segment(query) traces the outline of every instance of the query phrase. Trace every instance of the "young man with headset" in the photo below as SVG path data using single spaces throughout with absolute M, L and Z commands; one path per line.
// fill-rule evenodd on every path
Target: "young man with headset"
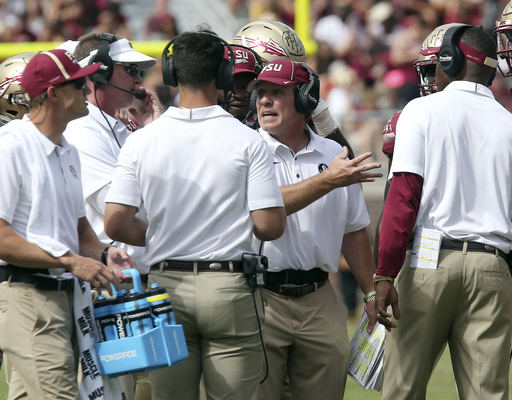
M 460 399 L 508 399 L 509 358 L 512 324 L 512 281 L 505 257 L 512 247 L 512 194 L 510 188 L 512 177 L 512 115 L 496 101 L 490 89 L 497 65 L 496 44 L 492 36 L 479 27 L 460 25 L 446 29 L 440 46 L 431 50 L 437 57 L 436 75 L 437 93 L 410 101 L 402 112 L 396 127 L 396 140 L 391 171 L 393 176 L 384 209 L 379 250 L 379 264 L 375 275 L 377 320 L 391 331 L 386 338 L 382 399 L 425 399 L 428 380 L 448 342 L 457 388 Z M 390 303 L 395 321 L 386 310 Z M 428 248 L 429 255 L 422 253 Z
M 263 253 L 269 260 L 267 282 L 262 291 L 265 307 L 265 324 L 264 335 L 269 367 L 268 376 L 261 385 L 259 398 L 263 400 L 280 400 L 284 376 L 287 367 L 293 399 L 339 399 L 343 397 L 347 374 L 350 346 L 346 328 L 347 310 L 328 281 L 328 273 L 337 271 L 340 254 L 342 249 L 364 293 L 369 294 L 374 288 L 372 280 L 373 266 L 371 249 L 366 227 L 370 222 L 360 185 L 347 186 L 345 179 L 333 180 L 336 168 L 327 166 L 345 161 L 338 156 L 342 150 L 339 144 L 314 134 L 306 123 L 319 100 L 319 81 L 316 73 L 304 64 L 286 60 L 276 60 L 267 64 L 256 80 L 249 85 L 248 90 L 255 90 L 258 120 L 261 126 L 259 131 L 268 144 L 274 160 L 275 173 L 282 192 L 285 208 L 288 215 L 285 232 L 281 238 L 263 245 Z M 320 191 L 313 186 L 320 174 L 326 177 Z M 375 310 L 369 309 L 370 330 L 375 323 Z
M 95 232 L 104 243 L 109 244 L 113 241 L 104 232 L 104 221 L 105 197 L 110 186 L 121 147 L 131 132 L 117 115 L 119 111 L 133 104 L 134 99 L 140 99 L 146 110 L 145 114 L 141 115 L 132 110 L 139 126 L 143 126 L 159 116 L 163 110 L 154 92 L 141 86 L 142 82 L 140 71 L 147 70 L 156 64 L 156 60 L 135 50 L 127 39 L 120 38 L 108 33 L 91 33 L 81 37 L 77 43 L 72 43 L 75 56 L 83 66 L 97 63 L 101 65 L 99 71 L 91 76 L 87 83 L 89 89 L 87 97 L 89 115 L 71 122 L 64 133 L 67 140 L 78 148 L 82 169 L 82 182 L 87 215 Z M 149 400 L 151 396 L 148 373 L 140 373 L 121 377 L 128 400 Z M 136 261 L 138 270 L 144 283 L 150 269 L 142 261 L 145 248 L 132 246 L 121 243 L 113 244 L 125 248 Z M 144 218 L 144 210 L 138 215 Z
M 265 141 L 255 132 L 242 124 L 217 104 L 217 90 L 231 91 L 235 56 L 229 45 L 210 31 L 201 30 L 181 34 L 172 40 L 164 50 L 162 63 L 164 82 L 179 89 L 179 108 L 171 107 L 158 119 L 131 135 L 122 149 L 113 182 L 106 199 L 105 229 L 112 238 L 135 245 L 146 246 L 145 261 L 151 268 L 149 281 L 167 289 L 172 299 L 177 322 L 183 325 L 189 353 L 183 364 L 150 372 L 154 399 L 198 399 L 200 380 L 203 374 L 208 398 L 251 400 L 257 399 L 264 351 L 259 336 L 264 312 L 258 290 L 253 297 L 243 267 L 242 258 L 244 253 L 252 253 L 252 234 L 264 241 L 280 238 L 285 226 L 285 214 L 281 194 L 274 175 L 272 161 Z M 134 216 L 143 203 L 146 209 L 148 224 L 143 223 Z M 230 53 L 229 61 L 224 58 L 225 47 Z

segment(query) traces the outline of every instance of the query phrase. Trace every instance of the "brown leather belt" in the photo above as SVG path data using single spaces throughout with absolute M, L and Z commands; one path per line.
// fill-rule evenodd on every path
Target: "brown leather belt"
M 243 263 L 240 261 L 186 261 L 164 260 L 151 266 L 151 270 L 160 270 L 187 271 L 194 271 L 194 264 L 197 264 L 197 270 L 203 272 L 230 272 L 230 268 L 229 264 L 231 263 L 233 267 L 233 272 L 243 272 Z

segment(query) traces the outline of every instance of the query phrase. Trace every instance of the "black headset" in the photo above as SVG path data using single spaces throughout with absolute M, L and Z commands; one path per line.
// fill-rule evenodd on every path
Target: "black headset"
M 216 86 L 218 90 L 230 91 L 234 91 L 233 74 L 234 74 L 235 58 L 234 53 L 230 45 L 224 40 L 216 35 L 206 32 L 196 32 L 199 33 L 206 34 L 214 37 L 220 41 L 223 46 L 227 48 L 229 52 L 229 60 L 223 57 L 219 65 L 216 78 Z M 177 39 L 180 36 L 177 36 L 168 43 L 163 52 L 162 57 L 162 66 L 163 80 L 164 84 L 174 87 L 178 87 L 178 82 L 174 62 L 173 55 L 168 53 L 169 49 Z
M 102 65 L 99 70 L 90 76 L 91 79 L 96 87 L 101 83 L 104 83 L 104 81 L 109 81 L 113 75 L 114 69 L 113 61 L 109 54 L 110 44 L 115 41 L 115 35 L 108 33 L 101 33 L 100 38 L 100 44 L 98 48 L 97 53 L 93 56 L 91 58 L 89 65 L 96 63 L 101 63 Z
M 297 90 L 295 94 L 295 107 L 298 112 L 305 115 L 315 110 L 319 102 L 320 94 L 319 96 L 320 87 L 320 83 L 318 75 L 310 68 L 304 64 L 300 64 L 305 68 L 309 74 L 309 83 L 300 85 Z
M 438 56 L 438 63 L 441 69 L 448 75 L 456 75 L 460 70 L 462 68 L 465 57 L 460 47 L 456 42 L 456 38 L 458 39 L 460 35 L 458 35 L 459 31 L 472 26 L 465 24 L 466 25 L 455 26 L 448 29 L 444 35 Z M 494 68 L 489 78 L 487 85 L 490 87 L 496 75 L 496 69 Z M 480 24 L 476 27 L 483 29 L 483 28 Z
M 300 84 L 295 93 L 295 97 L 294 102 L 296 110 L 301 114 L 305 115 L 315 110 L 319 102 L 320 94 L 319 96 L 320 87 L 320 83 L 318 75 L 313 70 L 303 63 L 299 64 L 305 68 L 309 75 L 309 82 L 305 84 Z M 254 115 L 257 115 L 257 109 L 256 105 L 257 95 L 256 90 L 252 91 L 250 101 L 250 108 Z
M 462 67 L 465 56 L 459 46 L 455 42 L 455 38 L 460 31 L 470 26 L 471 25 L 461 25 L 459 26 L 453 26 L 447 30 L 443 38 L 438 55 L 438 63 L 441 69 L 448 75 L 455 75 Z

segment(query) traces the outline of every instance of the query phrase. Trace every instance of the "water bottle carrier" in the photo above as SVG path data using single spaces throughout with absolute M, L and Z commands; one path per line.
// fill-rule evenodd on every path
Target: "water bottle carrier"
M 95 348 L 98 358 L 101 375 L 107 375 L 111 378 L 139 372 L 146 372 L 182 363 L 184 358 L 188 357 L 188 351 L 182 326 L 163 323 L 158 319 L 154 321 L 156 327 L 140 335 L 102 342 L 95 343 Z M 138 293 L 143 293 L 140 276 L 136 269 L 127 269 L 122 272 L 132 276 L 134 287 Z

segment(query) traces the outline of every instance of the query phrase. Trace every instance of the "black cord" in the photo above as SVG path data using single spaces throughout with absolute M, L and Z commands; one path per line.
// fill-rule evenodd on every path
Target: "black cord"
M 266 368 L 266 372 L 265 376 L 261 382 L 260 380 L 260 384 L 261 384 L 267 379 L 269 372 L 269 368 L 268 359 L 264 342 L 262 334 L 262 330 L 260 321 L 257 309 L 254 291 L 252 291 L 254 305 L 257 318 L 257 320 L 259 328 L 259 333 L 263 351 L 264 355 Z M 264 241 L 261 241 L 259 251 L 258 255 L 259 254 L 261 257 L 264 243 Z M 262 302 L 262 309 L 264 309 L 264 305 L 263 300 L 260 293 L 260 297 Z
M 100 112 L 106 121 L 120 149 L 122 147 L 108 119 L 101 108 L 98 101 L 97 96 L 97 91 L 95 86 L 94 91 L 94 92 L 96 103 L 96 104 Z
M 252 295 L 258 324 L 260 340 L 261 342 L 264 355 L 265 362 L 266 368 L 266 372 L 265 376 L 261 382 L 260 380 L 260 384 L 261 384 L 267 379 L 269 372 L 269 368 L 268 359 L 266 351 L 262 334 L 262 329 L 260 320 L 257 308 L 255 297 L 255 293 L 253 291 Z

